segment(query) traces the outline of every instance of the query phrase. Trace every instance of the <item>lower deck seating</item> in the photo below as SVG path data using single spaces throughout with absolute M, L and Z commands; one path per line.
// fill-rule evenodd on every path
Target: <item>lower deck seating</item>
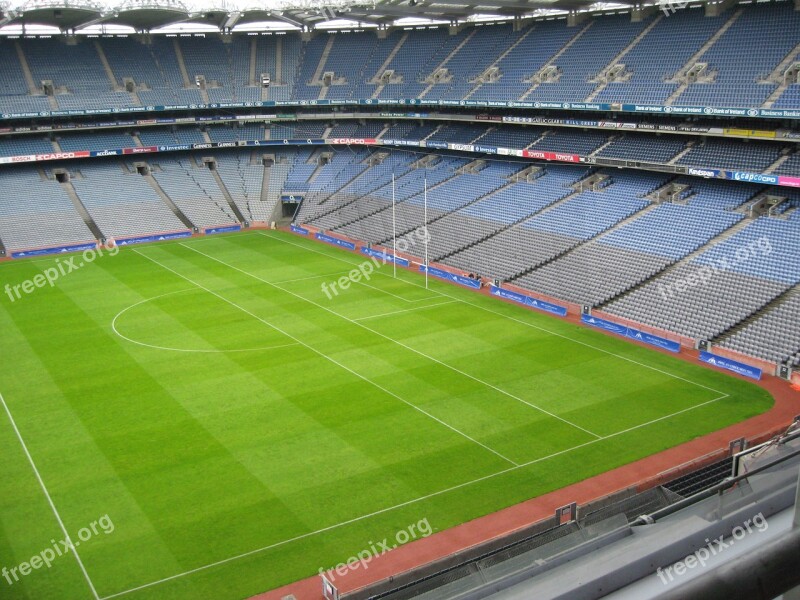
M 711 340 L 723 334 L 800 281 L 800 223 L 762 216 L 734 235 L 710 247 L 691 261 L 679 263 L 676 267 L 608 305 L 605 309 L 610 313 L 637 320 L 691 337 Z
M 250 155 L 243 153 L 219 153 L 217 157 L 217 171 L 225 186 L 242 215 L 250 222 L 257 221 L 268 222 L 271 216 L 272 209 L 262 197 L 262 188 L 265 169 L 263 165 L 257 162 L 254 165 Z
M 648 280 L 656 274 L 701 246 L 740 220 L 742 215 L 703 210 L 669 204 L 655 207 L 640 216 L 542 268 L 531 273 L 518 281 L 519 285 L 584 305 L 596 306 Z
M 720 346 L 775 363 L 788 364 L 796 367 L 800 366 L 800 297 L 797 285 L 786 300 L 769 309 L 744 327 L 726 339 L 720 342 Z
M 34 167 L 25 166 L 16 168 L 2 173 L 2 186 L 3 192 L 0 196 L 0 236 L 7 250 L 14 251 L 40 247 L 51 247 L 83 243 L 94 240 L 94 235 L 75 209 L 65 189 L 51 175 Z
M 191 156 L 182 156 L 176 159 L 159 158 L 153 171 L 153 175 L 163 190 L 196 227 L 207 227 L 237 222 L 236 219 L 207 167 L 198 165 Z
M 186 229 L 186 227 L 176 216 L 141 175 L 134 170 L 130 170 L 124 162 L 85 163 L 81 167 L 82 178 L 75 178 L 72 183 L 79 197 L 89 213 L 97 224 L 106 239 L 117 239 Z

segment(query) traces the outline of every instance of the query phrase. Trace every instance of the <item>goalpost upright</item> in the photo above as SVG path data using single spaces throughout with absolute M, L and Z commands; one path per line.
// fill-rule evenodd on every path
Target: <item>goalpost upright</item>
M 427 214 L 427 168 L 426 166 L 424 177 L 424 207 L 423 226 L 423 230 L 425 245 L 425 254 L 424 258 L 425 268 L 425 286 L 428 290 L 429 265 L 428 256 L 428 246 L 429 234 L 427 230 L 427 221 L 428 223 Z
M 397 256 L 396 241 L 396 222 L 395 199 L 395 175 L 393 170 L 392 177 L 392 215 L 393 237 L 393 253 L 394 257 L 393 261 L 393 275 L 396 279 L 396 260 Z

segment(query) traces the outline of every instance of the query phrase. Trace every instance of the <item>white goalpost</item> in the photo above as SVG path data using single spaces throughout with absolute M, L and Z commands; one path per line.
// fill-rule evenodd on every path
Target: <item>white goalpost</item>
M 396 278 L 397 271 L 396 266 L 397 249 L 396 244 L 396 218 L 395 195 L 395 175 L 393 170 L 392 175 L 392 221 L 393 237 L 392 235 L 393 243 L 393 253 L 394 257 L 393 264 L 393 276 Z
M 429 232 L 427 230 L 427 224 L 428 220 L 427 215 L 427 168 L 426 166 L 424 177 L 424 201 L 423 228 L 425 251 L 424 255 L 425 273 L 425 288 L 428 289 L 429 268 L 428 249 Z

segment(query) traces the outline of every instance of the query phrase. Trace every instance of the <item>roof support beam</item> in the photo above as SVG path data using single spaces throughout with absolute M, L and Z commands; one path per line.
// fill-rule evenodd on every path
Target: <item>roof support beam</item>
M 350 14 L 396 17 L 427 18 L 448 21 L 455 19 L 459 19 L 473 14 L 472 10 L 467 9 L 459 11 L 454 10 L 445 12 L 421 11 L 415 11 L 392 7 L 388 9 L 383 9 L 379 8 L 366 10 L 358 8 L 351 9 Z
M 486 6 L 516 10 L 523 12 L 529 12 L 537 8 L 553 8 L 553 3 L 543 1 L 539 2 L 535 0 L 427 0 L 420 5 L 422 6 L 430 4 L 442 5 L 440 4 L 462 6 L 466 4 L 471 4 L 474 6 Z
M 304 29 L 308 27 L 307 21 L 302 20 L 297 20 L 300 18 L 293 18 L 288 16 L 284 13 L 275 11 L 269 11 L 272 16 L 277 19 L 295 26 L 301 29 Z
M 99 17 L 78 25 L 72 31 L 80 31 L 87 28 L 98 24 L 102 24 L 110 18 L 113 17 L 113 13 L 107 13 Z
M 231 30 L 238 22 L 242 18 L 242 13 L 238 11 L 230 13 L 226 21 L 223 26 L 223 30 Z

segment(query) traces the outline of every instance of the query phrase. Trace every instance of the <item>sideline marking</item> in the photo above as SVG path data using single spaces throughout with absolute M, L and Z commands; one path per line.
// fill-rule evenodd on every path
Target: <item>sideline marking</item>
M 630 428 L 562 450 L 528 462 L 507 468 L 497 472 L 395 505 L 388 507 L 310 532 L 218 561 L 205 565 L 159 580 L 107 596 L 98 600 L 108 600 L 165 583 L 177 579 L 261 553 L 297 541 L 318 535 L 354 523 L 435 497 L 530 466 L 593 444 L 627 433 L 631 431 L 671 417 L 720 400 L 729 396 L 725 395 Z
M 56 508 L 48 490 L 24 441 L 7 404 L 2 394 L 0 392 L 0 400 L 17 437 L 49 504 L 64 535 L 66 540 L 69 544 L 73 554 L 93 595 L 96 600 L 101 600 L 78 553 L 76 546 L 72 541 L 60 515 Z

